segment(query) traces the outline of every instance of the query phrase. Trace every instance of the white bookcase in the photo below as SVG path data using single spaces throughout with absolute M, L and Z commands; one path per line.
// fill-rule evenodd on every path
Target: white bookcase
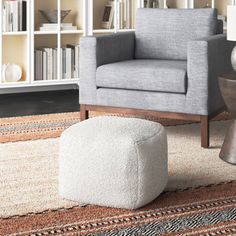
M 2 72 L 0 75 L 0 90 L 16 88 L 37 87 L 41 88 L 45 86 L 76 85 L 79 83 L 79 78 L 62 79 L 60 57 L 61 52 L 60 48 L 68 44 L 79 44 L 81 36 L 109 34 L 127 31 L 134 30 L 135 26 L 136 9 L 140 7 L 144 7 L 145 0 L 113 0 L 114 19 L 111 29 L 106 29 L 102 28 L 102 20 L 105 7 L 109 0 L 27 0 L 27 30 L 23 32 L 3 32 L 2 21 L 4 20 L 0 16 L 0 72 L 2 71 L 2 64 L 13 63 L 21 65 L 23 73 L 22 78 L 19 82 L 11 83 L 2 81 Z M 57 67 L 57 79 L 51 80 L 35 80 L 35 74 L 34 51 L 42 47 L 52 47 L 57 48 L 57 56 L 58 60 Z M 227 4 L 233 4 L 235 0 L 159 0 L 159 7 L 164 8 L 168 7 L 173 8 L 200 8 L 205 7 L 207 2 L 209 7 L 218 7 L 219 15 L 226 15 Z M 38 10 L 56 10 L 73 10 L 63 22 L 68 23 L 72 23 L 77 26 L 77 30 L 64 31 L 60 29 L 60 11 L 58 11 L 58 28 L 54 31 L 39 31 L 39 26 L 43 23 L 47 23 Z M 124 4 L 128 9 L 129 15 L 125 15 L 120 11 Z M 7 0 L 0 0 L 0 12 L 2 12 L 3 2 Z
M 27 0 L 27 30 L 20 32 L 3 32 L 2 16 L 0 19 L 0 46 L 1 50 L 0 57 L 0 71 L 2 71 L 2 65 L 5 64 L 12 63 L 20 65 L 23 73 L 20 81 L 16 82 L 3 82 L 2 73 L 0 73 L 0 89 L 32 87 L 36 87 L 60 85 L 78 84 L 78 78 L 62 79 L 61 69 L 61 47 L 62 47 L 68 44 L 79 44 L 80 39 L 82 36 L 87 34 L 85 30 L 84 17 L 85 10 L 84 6 L 85 0 Z M 52 48 L 57 48 L 57 78 L 52 80 L 35 80 L 35 50 L 45 47 Z M 52 31 L 40 31 L 39 28 L 42 23 L 48 23 L 38 10 L 58 10 L 58 27 Z M 74 23 L 72 24 L 78 28 L 75 30 L 61 30 L 60 27 L 61 12 L 60 10 L 71 10 L 70 14 L 65 18 L 64 23 Z M 2 12 L 3 2 L 6 0 L 0 0 L 0 12 Z

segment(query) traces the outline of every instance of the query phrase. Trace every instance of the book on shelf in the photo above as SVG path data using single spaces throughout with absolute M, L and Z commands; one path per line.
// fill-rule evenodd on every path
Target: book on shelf
M 75 78 L 79 78 L 79 45 L 77 44 L 68 44 L 67 47 L 72 49 L 72 67 L 73 77 Z
M 160 4 L 158 0 L 144 0 L 144 8 L 159 8 L 160 7 L 159 4 Z
M 58 78 L 57 67 L 58 69 L 58 49 L 56 48 L 41 48 L 43 49 L 39 49 L 35 50 L 35 81 L 50 80 L 57 80 Z M 79 45 L 77 44 L 69 44 L 65 47 L 61 48 L 60 57 L 60 69 L 61 77 L 62 79 L 66 79 L 79 78 Z
M 11 32 L 26 31 L 27 29 L 27 1 L 25 0 L 7 0 L 2 2 L 2 28 L 3 32 Z
M 119 25 L 121 29 L 133 29 L 135 26 L 135 11 L 136 13 L 135 3 L 133 1 L 129 0 L 120 0 L 119 3 Z
M 39 30 L 42 31 L 57 31 L 58 29 L 58 24 L 56 23 L 44 23 L 40 26 Z M 73 26 L 72 23 L 62 23 L 60 29 L 61 30 L 77 30 L 77 26 Z
M 61 48 L 61 69 L 62 79 L 79 78 L 79 44 L 69 44 L 65 47 Z
M 57 78 L 57 48 L 44 48 L 36 50 L 35 51 L 35 79 L 36 81 L 45 80 L 56 80 Z

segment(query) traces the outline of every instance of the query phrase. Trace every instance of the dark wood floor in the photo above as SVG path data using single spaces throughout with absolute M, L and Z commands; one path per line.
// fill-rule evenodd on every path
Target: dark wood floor
M 6 117 L 10 117 L 30 115 L 46 114 L 55 113 L 68 112 L 79 111 L 79 98 L 78 90 L 67 90 L 63 91 L 57 91 L 28 93 L 18 94 L 14 94 L 0 95 L 0 118 Z

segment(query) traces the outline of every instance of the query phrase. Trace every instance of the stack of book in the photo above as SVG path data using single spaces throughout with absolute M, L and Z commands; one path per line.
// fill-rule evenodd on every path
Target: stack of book
M 57 79 L 57 48 L 42 48 L 44 49 L 36 50 L 35 53 L 35 80 L 53 80 Z
M 147 8 L 159 8 L 159 0 L 144 0 L 144 7 Z
M 36 81 L 43 80 L 57 80 L 58 78 L 57 67 L 58 69 L 58 57 L 57 48 L 41 48 L 43 49 L 35 50 L 35 79 Z M 68 45 L 65 47 L 61 48 L 60 71 L 62 79 L 66 79 L 79 78 L 79 45 Z
M 56 23 L 43 23 L 39 29 L 41 31 L 57 31 L 58 29 L 58 24 Z M 60 29 L 61 30 L 77 30 L 77 27 L 72 25 L 72 23 L 62 23 Z
M 2 26 L 3 32 L 11 32 L 26 31 L 27 29 L 27 1 L 25 0 L 5 0 L 7 1 L 3 1 L 2 20 Z
M 62 79 L 68 79 L 75 78 L 79 78 L 79 45 L 77 44 L 68 44 L 67 46 L 62 48 L 61 51 L 61 71 Z

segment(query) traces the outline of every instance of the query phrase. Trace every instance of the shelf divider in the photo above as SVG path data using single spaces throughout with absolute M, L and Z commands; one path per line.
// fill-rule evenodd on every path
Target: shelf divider
M 3 32 L 2 27 L 2 6 L 3 2 L 2 1 L 4 0 L 0 0 L 0 14 L 1 12 L 0 17 L 0 50 L 1 48 L 0 53 L 0 84 L 1 84 L 3 83 L 2 78 L 2 59 L 3 55 L 1 54 L 3 54 L 2 49 L 3 44 L 2 43 L 2 38 L 3 34 L 2 30 Z
M 31 38 L 31 34 L 32 36 L 30 25 L 30 20 L 28 19 L 31 19 L 31 5 L 32 1 L 27 0 L 27 24 L 26 28 L 27 32 L 27 64 L 26 69 L 27 67 L 26 72 L 27 70 L 26 81 L 29 83 L 31 83 L 31 71 L 32 69 L 30 65 L 31 65 L 32 56 L 31 51 L 32 51 L 31 48 L 31 42 L 32 44 Z
M 32 14 L 30 16 L 31 23 L 30 28 L 30 38 L 31 44 L 30 42 L 31 50 L 31 63 L 28 65 L 31 67 L 30 82 L 32 85 L 35 79 L 35 72 L 34 74 L 35 68 L 35 59 L 34 55 L 35 45 L 34 39 L 35 40 L 34 34 L 35 26 L 35 0 L 32 0 L 30 6 L 31 4 L 30 10 Z
M 61 64 L 61 59 L 60 61 L 61 55 L 61 47 L 62 49 L 61 40 L 61 0 L 57 0 L 58 18 L 57 17 L 58 21 L 58 27 L 57 31 L 58 29 L 57 36 L 57 80 L 61 80 L 62 79 L 61 70 L 62 69 L 60 69 L 62 65 Z

